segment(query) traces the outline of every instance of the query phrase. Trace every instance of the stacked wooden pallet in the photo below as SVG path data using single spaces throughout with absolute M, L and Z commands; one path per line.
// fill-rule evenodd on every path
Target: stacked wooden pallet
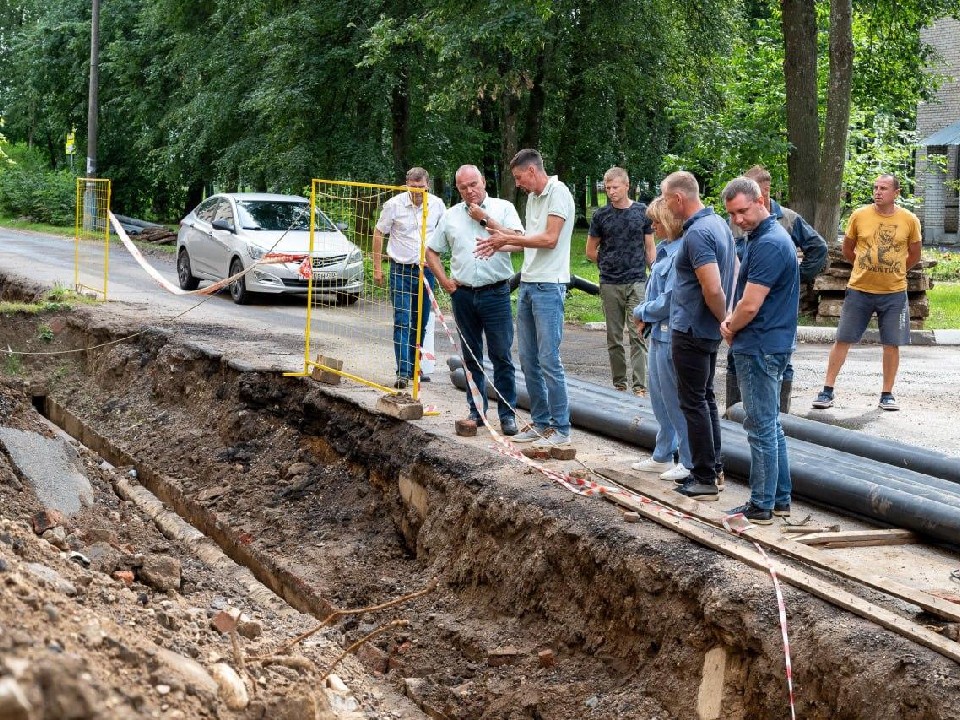
M 816 279 L 812 288 L 818 299 L 816 317 L 818 323 L 835 324 L 839 319 L 846 288 L 853 266 L 843 257 L 841 245 L 835 242 L 829 248 L 827 268 Z M 907 274 L 907 285 L 911 329 L 923 329 L 925 320 L 929 315 L 929 303 L 926 292 L 934 285 L 926 270 L 937 263 L 933 260 L 923 260 Z

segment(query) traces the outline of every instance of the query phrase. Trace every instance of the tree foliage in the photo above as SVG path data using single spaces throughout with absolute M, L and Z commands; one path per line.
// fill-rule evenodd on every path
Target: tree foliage
M 479 164 L 497 195 L 516 197 L 507 163 L 519 147 L 540 147 L 551 170 L 578 188 L 616 163 L 652 193 L 663 173 L 683 166 L 695 171 L 711 195 L 731 176 L 760 161 L 772 169 L 776 190 L 786 193 L 788 173 L 799 178 L 812 162 L 790 163 L 784 41 L 780 0 L 641 0 L 621 4 L 587 0 L 494 0 L 484 3 L 444 0 L 303 3 L 283 0 L 102 0 L 98 169 L 112 179 L 117 209 L 167 220 L 177 218 L 214 188 L 302 192 L 313 176 L 397 183 L 408 166 L 423 165 L 444 185 L 461 163 Z M 91 10 L 88 0 L 0 0 L 0 112 L 9 140 L 32 147 L 53 171 L 64 167 L 63 134 L 76 126 L 79 155 L 84 155 Z M 919 27 L 932 17 L 957 11 L 958 0 L 854 1 L 853 7 L 852 137 L 844 180 L 848 192 L 878 157 L 894 162 L 889 146 L 908 139 L 916 101 L 931 94 L 931 77 L 923 72 L 929 54 L 919 41 Z M 829 0 L 816 0 L 813 114 L 818 163 L 828 97 Z

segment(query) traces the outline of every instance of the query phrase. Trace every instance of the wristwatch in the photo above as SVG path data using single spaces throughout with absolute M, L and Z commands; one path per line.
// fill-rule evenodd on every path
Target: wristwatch
M 481 226 L 485 228 L 488 226 L 488 222 L 487 218 L 482 218 L 482 219 L 478 221 Z

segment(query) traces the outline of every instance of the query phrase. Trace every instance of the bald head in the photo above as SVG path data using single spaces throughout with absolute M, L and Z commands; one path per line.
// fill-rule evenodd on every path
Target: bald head
M 470 205 L 479 204 L 483 202 L 486 197 L 485 180 L 483 175 L 477 166 L 473 165 L 462 165 L 457 171 L 455 175 L 455 184 L 464 202 Z

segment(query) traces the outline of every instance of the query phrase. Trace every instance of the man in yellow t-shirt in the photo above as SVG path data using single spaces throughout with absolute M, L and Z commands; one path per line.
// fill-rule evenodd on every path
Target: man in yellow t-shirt
M 883 352 L 882 359 L 883 382 L 879 405 L 882 410 L 899 410 L 892 391 L 899 365 L 899 347 L 910 343 L 909 313 L 906 274 L 919 261 L 921 253 L 921 234 L 919 220 L 913 213 L 894 204 L 900 193 L 899 181 L 891 174 L 881 174 L 875 181 L 873 188 L 873 204 L 859 208 L 851 215 L 843 242 L 843 255 L 853 266 L 842 309 L 835 342 L 829 355 L 824 388 L 813 402 L 813 408 L 824 409 L 834 405 L 834 382 L 845 361 L 850 346 L 859 342 L 872 316 L 876 314 Z

